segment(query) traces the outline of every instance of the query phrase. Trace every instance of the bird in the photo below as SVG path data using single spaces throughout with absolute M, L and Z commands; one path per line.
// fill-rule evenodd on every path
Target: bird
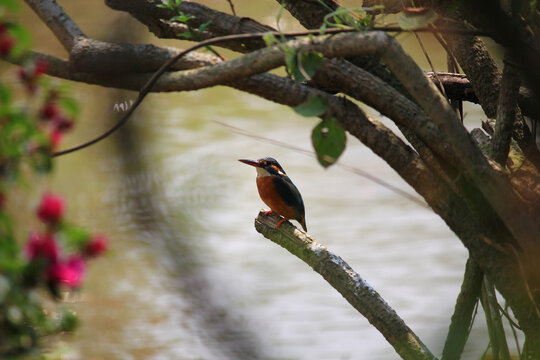
M 264 203 L 271 208 L 265 214 L 275 213 L 283 217 L 277 224 L 277 229 L 284 222 L 290 219 L 298 221 L 301 225 L 303 229 L 307 232 L 305 217 L 305 210 L 302 197 L 298 189 L 287 175 L 282 167 L 277 160 L 271 157 L 267 157 L 256 160 L 240 159 L 237 161 L 256 167 L 257 175 L 256 181 L 259 194 Z

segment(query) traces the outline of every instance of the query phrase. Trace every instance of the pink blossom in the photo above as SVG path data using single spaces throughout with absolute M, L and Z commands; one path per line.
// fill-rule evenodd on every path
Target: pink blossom
M 57 130 L 61 132 L 63 132 L 71 130 L 74 124 L 73 120 L 69 119 L 61 114 L 58 114 L 52 118 L 53 123 Z
M 82 257 L 76 255 L 71 257 L 66 261 L 54 263 L 48 268 L 48 278 L 51 282 L 65 285 L 71 288 L 79 287 L 82 283 L 84 276 L 86 265 Z
M 40 112 L 40 116 L 45 119 L 51 119 L 58 115 L 59 111 L 58 107 L 55 102 L 49 102 L 44 105 Z
M 51 145 L 51 149 L 55 149 L 59 146 L 63 136 L 63 132 L 61 131 L 57 128 L 53 128 L 49 135 L 49 140 Z
M 55 240 L 53 234 L 46 234 L 44 235 L 37 232 L 32 232 L 29 237 L 25 247 L 25 251 L 27 255 L 29 260 L 33 260 L 37 258 L 43 258 L 48 260 L 52 262 L 56 262 L 58 258 L 58 248 Z
M 5 35 L 0 38 L 0 55 L 4 56 L 10 53 L 15 44 L 14 40 L 9 36 Z
M 49 62 L 43 59 L 37 59 L 35 62 L 34 66 L 33 75 L 35 77 L 37 77 L 47 72 L 49 68 Z
M 94 257 L 99 255 L 106 251 L 108 247 L 108 241 L 106 236 L 101 234 L 98 234 L 93 236 L 86 246 L 85 253 L 90 257 Z
M 58 222 L 61 218 L 63 214 L 64 210 L 64 201 L 62 197 L 48 193 L 45 193 L 42 197 L 41 202 L 37 210 L 37 214 L 38 218 L 44 222 L 49 223 L 54 223 Z

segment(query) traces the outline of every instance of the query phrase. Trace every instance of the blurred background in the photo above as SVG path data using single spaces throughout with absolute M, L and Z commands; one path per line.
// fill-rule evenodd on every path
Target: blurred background
M 254 169 L 236 161 L 240 158 L 276 157 L 304 197 L 308 232 L 347 262 L 375 288 L 437 356 L 441 353 L 468 253 L 457 238 L 433 212 L 368 179 L 338 166 L 324 170 L 313 157 L 233 132 L 216 121 L 311 151 L 310 133 L 319 119 L 298 117 L 291 109 L 224 86 L 193 92 L 149 95 L 125 127 L 108 139 L 85 150 L 57 158 L 55 174 L 30 192 L 19 193 L 19 225 L 23 232 L 33 226 L 28 221 L 43 188 L 62 193 L 67 198 L 67 218 L 94 231 L 107 234 L 112 244 L 108 255 L 91 263 L 84 288 L 66 301 L 80 315 L 81 325 L 76 333 L 56 339 L 66 359 L 394 359 L 398 356 L 384 338 L 313 270 L 292 255 L 256 232 L 252 221 L 264 205 L 257 195 Z M 185 47 L 186 43 L 159 40 L 126 14 L 112 11 L 100 0 L 59 2 L 88 37 L 106 41 L 128 41 Z M 136 93 L 76 83 L 68 84 L 83 110 L 79 122 L 63 143 L 63 149 L 97 136 L 113 124 L 121 114 L 114 106 L 136 99 Z M 412 190 L 381 160 L 355 138 L 349 137 L 347 148 L 339 163 L 350 165 L 412 194 Z M 64 57 L 68 56 L 50 32 L 24 3 L 20 20 L 33 31 L 34 49 Z M 279 7 L 275 1 L 233 1 L 238 15 L 250 17 L 273 27 Z M 488 343 L 483 315 L 479 313 L 464 355 L 468 360 L 480 357 Z M 438 70 L 446 71 L 446 55 L 431 36 L 422 37 L 433 62 Z M 399 40 L 426 71 L 430 69 L 413 35 L 400 35 Z M 483 115 L 479 108 L 466 103 L 466 126 L 477 127 Z M 294 19 L 284 13 L 280 27 L 285 31 L 301 29 Z M 210 7 L 230 13 L 227 1 L 205 1 Z M 15 81 L 15 68 L 10 68 L 3 76 Z M 370 114 L 394 129 L 391 123 L 369 109 Z M 238 56 L 223 50 L 226 57 Z

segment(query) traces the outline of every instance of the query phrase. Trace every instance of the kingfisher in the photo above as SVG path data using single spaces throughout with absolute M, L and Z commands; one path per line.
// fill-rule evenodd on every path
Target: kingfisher
M 271 208 L 265 214 L 275 213 L 283 217 L 277 224 L 277 228 L 284 222 L 290 219 L 298 221 L 306 232 L 307 230 L 305 219 L 305 210 L 303 200 L 298 189 L 287 175 L 281 165 L 273 157 L 268 157 L 255 160 L 239 159 L 240 162 L 256 167 L 257 175 L 256 181 L 259 194 L 264 203 Z

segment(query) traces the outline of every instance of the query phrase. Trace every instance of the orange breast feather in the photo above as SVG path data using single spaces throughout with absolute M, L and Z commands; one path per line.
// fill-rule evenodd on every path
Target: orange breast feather
M 288 219 L 293 219 L 297 220 L 297 215 L 293 208 L 285 203 L 278 194 L 276 190 L 274 185 L 272 176 L 267 176 L 263 177 L 257 177 L 257 186 L 259 194 L 264 203 L 269 206 L 272 211 Z

